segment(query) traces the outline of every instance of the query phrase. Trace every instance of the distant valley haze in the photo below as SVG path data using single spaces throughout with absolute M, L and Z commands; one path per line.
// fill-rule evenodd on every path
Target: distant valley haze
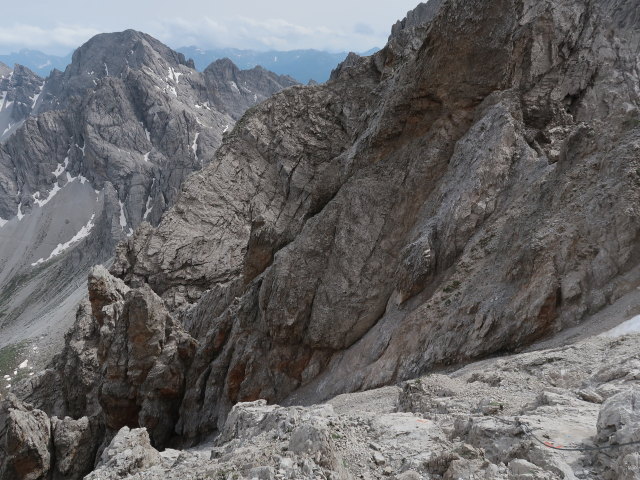
M 373 7 L 370 1 L 356 0 L 345 2 L 330 0 L 323 2 L 295 2 L 290 0 L 229 2 L 186 0 L 178 4 L 164 0 L 135 2 L 116 0 L 102 4 L 94 1 L 88 9 L 86 3 L 78 0 L 63 0 L 53 3 L 40 0 L 32 2 L 11 2 L 3 8 L 0 17 L 0 61 L 6 64 L 21 63 L 44 77 L 54 68 L 63 69 L 69 63 L 72 51 L 98 33 L 135 29 L 149 34 L 194 60 L 199 70 L 217 58 L 228 57 L 243 68 L 261 65 L 277 73 L 288 73 L 304 84 L 310 80 L 325 81 L 329 73 L 350 51 L 366 54 L 385 44 L 389 33 L 389 27 L 417 4 L 416 0 L 400 0 L 393 2 L 379 2 Z M 64 10 L 64 19 L 58 14 Z

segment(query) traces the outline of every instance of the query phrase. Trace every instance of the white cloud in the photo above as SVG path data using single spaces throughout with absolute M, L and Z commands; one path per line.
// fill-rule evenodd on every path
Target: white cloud
M 11 47 L 54 50 L 58 50 L 62 48 L 65 52 L 80 45 L 96 34 L 101 32 L 95 29 L 79 26 L 67 25 L 48 28 L 25 24 L 16 24 L 9 26 L 0 26 L 0 45 Z
M 205 48 L 216 47 L 232 47 L 265 50 L 285 50 L 313 48 L 323 50 L 338 51 L 351 50 L 358 51 L 384 45 L 388 32 L 376 32 L 371 28 L 354 28 L 349 31 L 340 31 L 322 25 L 311 27 L 295 24 L 286 20 L 276 18 L 260 20 L 248 17 L 240 16 L 220 21 L 205 17 L 195 21 L 188 21 L 182 18 L 176 18 L 157 22 L 150 26 L 149 33 L 172 46 L 176 47 L 194 45 Z
M 238 16 L 214 19 L 206 15 L 194 20 L 178 17 L 156 20 L 147 20 L 143 23 L 134 25 L 120 24 L 99 30 L 95 28 L 70 25 L 58 26 L 48 28 L 26 24 L 17 24 L 10 26 L 0 26 L 0 48 L 8 52 L 23 48 L 37 49 L 52 53 L 65 53 L 79 46 L 98 33 L 133 28 L 148 33 L 174 48 L 193 45 L 205 48 L 229 47 L 262 50 L 274 50 L 313 49 L 333 51 L 364 51 L 376 46 L 380 47 L 385 44 L 388 33 L 387 29 L 377 31 L 369 25 L 357 24 L 350 28 L 329 27 L 324 25 L 310 27 L 279 18 L 257 19 L 245 16 Z

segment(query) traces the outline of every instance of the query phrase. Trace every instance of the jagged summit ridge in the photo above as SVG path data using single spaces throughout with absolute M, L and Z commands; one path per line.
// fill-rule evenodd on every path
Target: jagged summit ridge
M 293 83 L 268 72 L 255 70 L 251 75 L 251 93 L 226 90 L 223 96 L 203 73 L 195 71 L 183 57 L 146 34 L 131 31 L 97 36 L 79 48 L 66 71 L 54 73 L 45 82 L 17 66 L 10 79 L 0 80 L 10 86 L 1 114 L 13 115 L 25 105 L 32 107 L 15 123 L 0 147 L 0 227 L 4 241 L 0 246 L 0 285 L 4 289 L 0 347 L 29 338 L 47 338 L 44 332 L 60 339 L 63 331 L 58 327 L 73 319 L 72 311 L 83 296 L 80 290 L 90 266 L 107 261 L 113 254 L 115 244 L 143 222 L 157 223 L 161 215 L 175 200 L 186 177 L 211 161 L 224 133 L 232 129 L 235 120 L 246 109 Z M 64 279 L 65 291 L 46 287 L 52 278 Z M 58 315 L 57 306 L 65 304 L 65 313 Z M 25 331 L 22 322 L 28 322 L 33 326 Z

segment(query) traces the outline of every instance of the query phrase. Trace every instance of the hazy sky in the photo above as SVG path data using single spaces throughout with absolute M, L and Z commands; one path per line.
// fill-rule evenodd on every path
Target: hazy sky
M 39 49 L 49 53 L 66 53 L 84 42 L 96 33 L 122 30 L 131 28 L 147 32 L 175 48 L 188 45 L 288 50 L 300 48 L 312 48 L 336 51 L 348 50 L 361 51 L 384 46 L 392 24 L 417 5 L 420 0 L 316 0 L 312 1 L 278 0 L 230 0 L 226 1 L 182 0 L 7 0 L 0 8 L 0 54 L 23 48 Z

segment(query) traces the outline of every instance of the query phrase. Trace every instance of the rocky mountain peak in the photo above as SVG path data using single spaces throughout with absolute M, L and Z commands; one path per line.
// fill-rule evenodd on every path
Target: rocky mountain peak
M 100 34 L 95 36 L 75 51 L 66 73 L 70 76 L 75 75 L 90 74 L 98 77 L 109 76 L 119 76 L 129 69 L 155 68 L 157 62 L 163 62 L 165 67 L 177 68 L 181 65 L 194 69 L 193 63 L 186 60 L 183 54 L 174 51 L 156 39 L 142 32 L 130 30 L 120 32 Z
M 0 347 L 29 338 L 42 338 L 40 328 L 52 334 L 46 341 L 60 342 L 64 332 L 53 327 L 73 319 L 65 305 L 73 305 L 79 298 L 66 304 L 66 297 L 76 295 L 90 266 L 107 261 L 113 254 L 116 243 L 128 236 L 142 223 L 157 224 L 163 212 L 175 202 L 185 178 L 211 161 L 225 134 L 245 111 L 278 91 L 295 83 L 266 71 L 256 71 L 250 74 L 234 69 L 237 88 L 224 81 L 217 83 L 190 67 L 184 56 L 173 51 L 148 35 L 130 30 L 121 33 L 99 35 L 78 49 L 65 72 L 55 72 L 44 82 L 19 66 L 12 75 L 0 80 L 0 133 L 7 131 L 0 148 L 0 227 L 3 240 L 0 244 L 0 287 L 6 293 L 1 301 L 0 330 Z M 53 276 L 64 280 L 65 289 L 45 289 Z M 35 114 L 30 110 L 17 121 L 14 117 L 24 105 L 36 110 Z M 12 295 L 18 292 L 31 291 L 33 295 Z M 35 310 L 47 312 L 49 318 L 36 314 Z M 30 322 L 31 328 L 25 330 L 23 322 Z M 226 90 L 217 92 L 218 85 Z
M 291 76 L 276 74 L 258 66 L 248 70 L 240 70 L 229 58 L 224 58 L 215 61 L 203 71 L 208 89 L 215 105 L 237 120 L 248 107 L 264 100 L 272 94 L 283 89 L 298 84 Z
M 225 76 L 231 78 L 240 70 L 230 59 L 225 57 L 221 59 L 216 60 L 207 67 L 204 71 L 207 72 L 207 71 L 220 76 Z
M 1 62 L 0 63 L 0 78 L 3 78 L 7 76 L 11 73 L 12 69 L 5 64 Z
M 405 18 L 393 24 L 390 38 L 399 36 L 402 32 L 422 25 L 431 21 L 436 15 L 441 6 L 446 0 L 429 0 L 426 2 L 421 3 L 412 10 L 408 12 Z
M 186 60 L 183 54 L 176 52 L 149 35 L 133 30 L 126 30 L 122 32 L 100 34 L 93 37 L 74 52 L 72 60 L 63 73 L 53 72 L 48 81 L 45 93 L 45 104 L 39 111 L 58 108 L 63 100 L 72 95 L 79 95 L 83 92 L 95 87 L 100 80 L 109 77 L 122 78 L 132 71 L 143 71 L 162 79 L 179 81 L 179 77 L 194 68 L 193 62 Z
M 28 68 L 19 64 L 15 64 L 14 69 L 5 74 L 0 76 L 0 140 L 7 137 L 11 132 L 15 131 L 20 124 L 29 116 L 38 103 L 44 84 L 44 80 Z

